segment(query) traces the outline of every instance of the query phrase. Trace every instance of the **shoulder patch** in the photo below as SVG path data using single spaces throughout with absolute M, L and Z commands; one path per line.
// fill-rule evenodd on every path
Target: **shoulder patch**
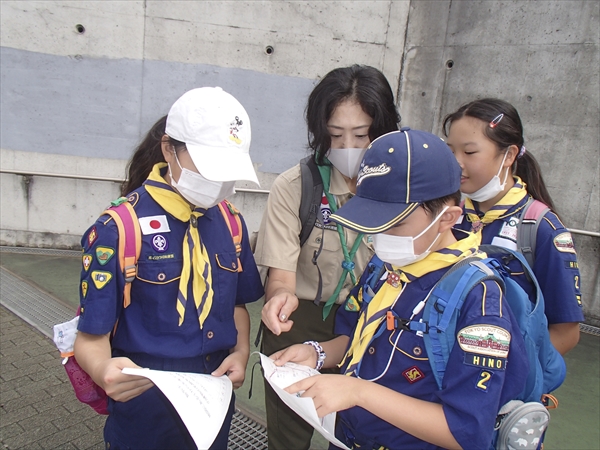
M 86 281 L 82 281 L 81 285 L 81 289 L 82 297 L 85 298 L 86 298 L 88 290 L 88 282 Z
M 553 240 L 554 245 L 559 252 L 568 253 L 576 253 L 573 242 L 572 237 L 570 232 L 563 232 L 555 237 Z
M 155 215 L 157 216 L 139 217 L 139 222 L 141 229 L 143 235 L 152 235 L 152 234 L 169 232 L 171 231 L 167 220 L 166 215 Z
M 113 248 L 101 246 L 97 246 L 99 247 L 96 247 L 96 257 L 100 265 L 105 265 L 108 263 L 115 253 L 115 251 Z
M 85 254 L 85 252 L 82 256 L 82 263 L 83 267 L 86 272 L 88 271 L 91 265 L 92 259 L 92 255 L 90 254 Z
M 105 285 L 109 283 L 113 276 L 112 273 L 104 271 L 93 271 L 91 274 L 92 280 L 94 284 L 98 290 L 102 289 Z
M 88 246 L 90 246 L 95 242 L 98 237 L 96 226 L 93 226 L 89 233 L 87 237 Z
M 139 200 L 139 195 L 137 192 L 133 192 L 127 197 L 127 201 L 133 206 L 135 206 Z
M 484 324 L 476 324 L 464 328 L 459 331 L 457 335 L 457 340 L 462 350 L 473 354 L 490 356 L 498 358 L 505 358 L 508 356 L 511 339 L 511 334 L 503 328 L 497 326 Z

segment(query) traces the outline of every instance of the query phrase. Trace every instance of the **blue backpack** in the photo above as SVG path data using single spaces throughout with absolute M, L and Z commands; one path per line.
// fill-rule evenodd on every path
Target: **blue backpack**
M 530 368 L 525 387 L 518 397 L 499 410 L 494 438 L 490 448 L 503 449 L 507 448 L 536 449 L 541 442 L 550 417 L 543 405 L 543 397 L 558 388 L 566 378 L 566 366 L 563 358 L 551 343 L 544 309 L 544 300 L 540 288 L 531 268 L 522 254 L 505 248 L 493 245 L 480 245 L 480 250 L 492 256 L 485 259 L 468 258 L 453 266 L 435 285 L 425 305 L 422 322 L 411 322 L 404 324 L 412 331 L 422 334 L 432 370 L 439 389 L 441 389 L 447 363 L 456 339 L 456 325 L 465 297 L 476 285 L 486 280 L 494 280 L 500 285 L 511 310 L 516 319 L 525 342 Z M 367 267 L 368 275 L 362 285 L 363 301 L 368 303 L 375 294 L 384 270 L 382 261 L 375 255 Z M 508 262 L 514 259 L 520 262 L 522 270 L 535 288 L 535 298 L 530 298 L 523 288 L 512 278 L 508 269 Z M 532 423 L 539 424 L 533 432 Z

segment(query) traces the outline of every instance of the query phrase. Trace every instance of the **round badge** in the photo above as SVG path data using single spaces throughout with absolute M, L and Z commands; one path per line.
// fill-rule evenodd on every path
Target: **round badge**
M 156 234 L 152 239 L 152 244 L 154 249 L 159 252 L 165 252 L 168 248 L 168 242 L 166 238 L 164 236 L 160 234 Z

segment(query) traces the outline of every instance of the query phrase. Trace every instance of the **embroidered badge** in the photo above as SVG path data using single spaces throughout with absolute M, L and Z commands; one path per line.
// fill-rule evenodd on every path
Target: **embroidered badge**
M 474 353 L 478 355 L 485 355 L 497 358 L 506 358 L 509 352 L 511 337 L 510 333 L 503 328 L 491 325 L 479 324 L 466 327 L 460 330 L 457 335 L 457 340 L 461 348 L 466 352 Z
M 87 238 L 88 244 L 88 246 L 91 246 L 96 240 L 98 236 L 97 231 L 95 225 L 90 231 Z
M 92 280 L 94 284 L 98 290 L 102 289 L 112 278 L 113 277 L 112 273 L 103 271 L 95 271 L 91 272 Z
M 517 242 L 517 228 L 519 221 L 517 217 L 511 217 L 508 222 L 504 222 L 500 231 L 499 236 Z
M 323 223 L 319 220 L 315 220 L 314 226 L 317 228 L 322 229 L 324 224 L 324 228 L 328 230 L 337 230 L 336 225 L 332 222 L 329 219 L 332 213 L 327 197 L 323 193 L 321 201 L 320 210 L 322 215 Z M 319 242 L 320 244 L 320 237 Z
M 171 231 L 166 217 L 165 215 L 155 215 L 157 216 L 140 217 L 139 220 L 140 227 L 143 235 L 149 235 L 153 234 L 169 232 Z
M 487 368 L 499 370 L 505 370 L 507 361 L 506 358 L 500 358 L 488 356 L 484 356 L 477 354 L 466 352 L 464 358 L 464 363 L 468 365 Z
M 230 122 L 230 134 L 229 139 L 236 143 L 238 145 L 242 143 L 242 139 L 239 136 L 239 134 L 243 125 L 243 121 L 237 116 L 236 115 L 234 121 Z
M 400 280 L 400 276 L 397 274 L 393 272 L 389 272 L 388 275 L 386 282 L 396 288 L 399 286 Z
M 81 284 L 81 289 L 82 297 L 85 299 L 88 291 L 88 282 L 86 281 L 82 281 Z
M 153 247 L 156 251 L 161 252 L 165 252 L 168 248 L 168 243 L 167 239 L 163 236 L 159 234 L 158 234 L 153 237 L 152 242 Z
M 358 301 L 353 296 L 349 296 L 346 301 L 345 304 L 345 310 L 351 312 L 355 312 L 359 310 L 360 309 Z
M 564 261 L 565 265 L 566 268 L 571 269 L 579 269 L 577 261 Z
M 115 252 L 115 250 L 109 247 L 98 246 L 97 248 L 96 246 L 96 257 L 100 265 L 106 265 L 108 262 L 113 256 Z
M 475 221 L 477 222 L 473 222 L 471 226 L 471 230 L 469 230 L 473 233 L 476 233 L 480 231 L 482 229 L 483 225 L 484 224 L 480 221 Z
M 558 251 L 566 253 L 576 253 L 573 242 L 571 234 L 567 231 L 556 236 L 553 241 L 554 245 Z
M 407 379 L 408 382 L 412 384 L 416 382 L 425 377 L 424 373 L 416 366 L 412 366 L 412 367 L 402 372 L 403 376 Z
M 86 272 L 88 271 L 91 265 L 92 259 L 92 255 L 90 254 L 85 254 L 85 252 L 82 256 L 82 263 L 83 267 Z
M 356 185 L 359 186 L 364 179 L 375 176 L 383 176 L 390 172 L 391 168 L 384 162 L 377 166 L 373 167 L 366 165 L 362 165 L 357 176 L 357 181 Z
M 139 199 L 139 195 L 137 192 L 133 192 L 127 199 L 127 201 L 133 206 L 135 206 L 137 203 Z
M 582 304 L 581 295 L 576 295 L 576 299 L 578 304 L 578 306 L 582 307 Z
M 488 384 L 493 376 L 493 372 L 485 370 L 482 370 L 479 375 L 476 383 L 475 388 L 484 392 L 488 392 Z

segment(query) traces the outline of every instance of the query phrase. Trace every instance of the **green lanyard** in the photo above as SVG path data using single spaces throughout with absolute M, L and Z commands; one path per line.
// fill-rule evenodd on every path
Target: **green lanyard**
M 348 251 L 347 242 L 342 226 L 336 223 L 336 225 L 342 248 L 344 259 L 342 263 L 343 272 L 333 294 L 326 302 L 323 311 L 323 320 L 325 320 L 339 295 L 348 274 L 350 275 L 353 284 L 356 284 L 356 278 L 353 270 L 355 266 L 353 260 L 363 237 L 363 233 L 358 233 L 350 251 Z M 322 166 L 318 164 L 318 168 L 322 178 L 324 188 L 324 192 L 329 204 L 331 210 L 334 214 L 338 208 L 334 197 L 330 192 L 330 187 L 331 165 L 326 165 Z

